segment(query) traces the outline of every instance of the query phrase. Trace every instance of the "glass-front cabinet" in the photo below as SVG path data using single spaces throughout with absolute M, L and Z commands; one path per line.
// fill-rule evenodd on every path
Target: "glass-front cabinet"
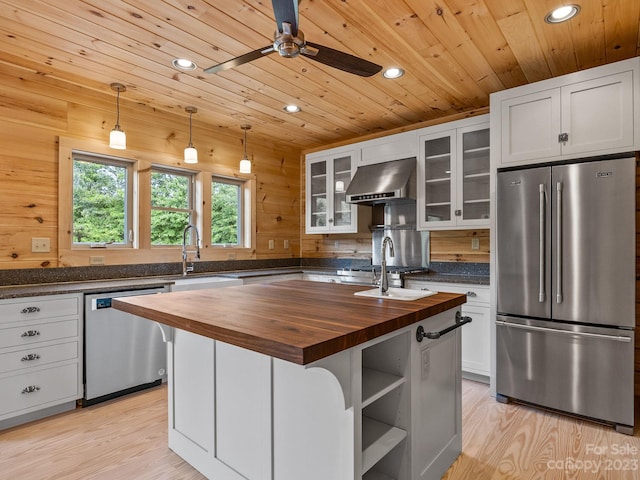
M 418 166 L 418 228 L 425 230 L 445 228 L 489 227 L 490 195 L 489 174 L 490 170 L 489 129 L 488 121 L 424 134 L 419 137 L 420 150 Z
M 346 192 L 356 167 L 360 151 L 354 149 L 346 150 L 342 149 L 330 152 L 325 151 L 319 156 L 312 154 L 306 156 L 306 233 L 356 233 L 358 228 L 357 217 L 357 207 L 346 202 Z

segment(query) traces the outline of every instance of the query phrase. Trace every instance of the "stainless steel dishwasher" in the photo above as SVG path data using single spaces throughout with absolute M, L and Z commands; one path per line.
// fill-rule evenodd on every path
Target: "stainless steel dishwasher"
M 166 372 L 166 347 L 163 341 L 160 329 L 153 321 L 112 308 L 112 299 L 127 296 L 156 294 L 164 292 L 166 288 L 152 288 L 140 290 L 133 290 L 85 295 L 84 352 L 84 398 L 80 401 L 84 407 L 160 384 Z

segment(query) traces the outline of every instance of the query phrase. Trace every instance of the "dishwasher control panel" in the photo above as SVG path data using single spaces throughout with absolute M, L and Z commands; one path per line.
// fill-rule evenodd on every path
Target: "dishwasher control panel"
M 101 309 L 110 308 L 112 307 L 112 298 L 97 298 L 94 300 L 96 304 L 92 305 L 92 310 L 97 310 Z

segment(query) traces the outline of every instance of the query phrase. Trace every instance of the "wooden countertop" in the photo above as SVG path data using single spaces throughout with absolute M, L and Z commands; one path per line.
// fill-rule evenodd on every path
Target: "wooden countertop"
M 164 324 L 295 363 L 304 365 L 355 346 L 463 304 L 467 300 L 463 294 L 440 293 L 414 301 L 405 301 L 353 296 L 355 292 L 369 289 L 370 287 L 295 280 L 265 284 L 259 284 L 131 297 L 113 298 L 113 307 Z

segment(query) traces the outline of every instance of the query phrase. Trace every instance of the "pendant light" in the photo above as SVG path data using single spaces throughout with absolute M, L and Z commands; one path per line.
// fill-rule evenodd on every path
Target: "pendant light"
M 251 129 L 251 125 L 246 124 L 241 126 L 241 129 L 244 130 L 244 155 L 240 163 L 239 169 L 241 173 L 251 173 L 251 162 L 248 158 L 247 153 L 247 130 Z
M 198 163 L 198 154 L 196 149 L 192 143 L 192 115 L 197 112 L 197 108 L 192 106 L 186 106 L 185 110 L 189 115 L 189 142 L 188 146 L 184 150 L 184 162 L 186 163 L 193 164 Z
M 110 148 L 119 149 L 126 149 L 126 137 L 125 133 L 121 128 L 119 124 L 119 104 L 120 92 L 126 91 L 125 85 L 118 83 L 111 83 L 111 89 L 117 92 L 116 117 L 116 123 L 114 127 L 110 133 L 110 142 L 109 144 Z

